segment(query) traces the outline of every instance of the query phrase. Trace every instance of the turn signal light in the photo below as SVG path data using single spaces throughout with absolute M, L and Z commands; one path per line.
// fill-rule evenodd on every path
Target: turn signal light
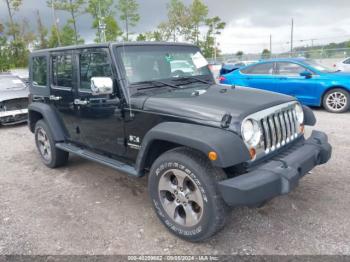
M 217 159 L 217 153 L 213 151 L 212 151 L 208 153 L 208 158 L 212 161 L 216 161 Z
M 250 148 L 249 150 L 250 156 L 252 160 L 255 159 L 256 155 L 256 149 L 254 148 Z
M 304 133 L 305 129 L 305 127 L 302 123 L 302 126 L 301 124 L 299 128 L 300 132 L 300 133 Z

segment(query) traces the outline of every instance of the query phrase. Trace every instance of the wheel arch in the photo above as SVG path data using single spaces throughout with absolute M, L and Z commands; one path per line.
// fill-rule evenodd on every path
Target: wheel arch
M 321 97 L 320 104 L 322 107 L 323 105 L 323 103 L 325 95 L 330 91 L 336 89 L 341 89 L 345 91 L 350 94 L 350 90 L 345 87 L 346 86 L 338 85 L 334 85 L 332 86 L 331 86 L 324 90 L 324 91 Z
M 33 132 L 35 131 L 35 126 L 37 122 L 38 121 L 42 119 L 46 122 L 52 133 L 53 137 L 56 142 L 59 142 L 64 141 L 67 136 L 67 132 L 57 113 L 54 108 L 47 104 L 34 102 L 28 106 L 28 120 L 30 131 Z
M 146 169 L 150 168 L 154 161 L 163 153 L 177 147 L 187 147 L 200 152 L 207 156 L 210 151 L 215 151 L 218 156 L 217 160 L 210 162 L 217 167 L 224 168 L 248 161 L 250 157 L 248 150 L 241 138 L 239 136 L 232 132 L 218 128 L 185 123 L 169 122 L 164 122 L 151 129 L 146 135 L 143 140 L 141 148 L 136 161 L 136 168 L 141 175 L 144 175 Z

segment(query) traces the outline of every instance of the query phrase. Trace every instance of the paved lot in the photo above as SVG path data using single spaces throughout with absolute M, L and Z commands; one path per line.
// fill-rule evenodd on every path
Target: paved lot
M 146 179 L 135 179 L 117 173 L 109 168 L 72 156 L 67 167 L 55 170 L 48 169 L 41 163 L 35 148 L 32 135 L 25 126 L 7 127 L 0 128 L 0 254 L 187 254 L 350 254 L 350 133 L 350 113 L 336 116 L 317 109 L 318 124 L 317 128 L 327 132 L 334 147 L 334 155 L 331 162 L 314 170 L 313 174 L 303 179 L 300 186 L 291 194 L 274 199 L 261 209 L 236 208 L 232 211 L 225 229 L 207 243 L 191 244 L 178 239 L 170 234 L 159 222 L 152 209 L 148 196 Z

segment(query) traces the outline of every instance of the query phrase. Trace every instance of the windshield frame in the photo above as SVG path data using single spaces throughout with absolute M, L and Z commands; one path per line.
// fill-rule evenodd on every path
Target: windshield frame
M 168 43 L 158 43 L 146 43 L 124 44 L 126 45 L 121 44 L 117 44 L 112 46 L 114 58 L 117 65 L 121 80 L 125 83 L 125 88 L 128 89 L 132 87 L 136 86 L 140 83 L 146 81 L 136 82 L 129 82 L 126 72 L 122 57 L 122 53 L 125 49 L 136 48 L 143 48 L 141 47 L 150 48 L 156 48 L 161 50 L 162 48 L 166 51 L 167 48 L 170 48 L 170 50 L 181 51 L 186 51 L 194 53 L 200 52 L 202 54 L 201 50 L 197 46 L 188 44 Z M 206 78 L 210 78 L 210 80 L 214 81 L 213 76 L 207 64 L 206 67 L 208 71 L 208 74 L 198 75 L 194 75 L 194 77 L 198 77 L 200 78 L 204 77 Z M 170 77 L 168 78 L 149 80 L 149 82 L 156 81 L 172 81 L 178 79 L 177 77 Z

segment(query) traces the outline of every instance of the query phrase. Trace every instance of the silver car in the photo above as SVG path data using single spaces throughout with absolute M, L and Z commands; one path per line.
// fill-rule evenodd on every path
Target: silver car
M 0 125 L 6 125 L 15 124 L 19 123 L 26 122 L 28 117 L 28 99 L 29 91 L 26 85 L 19 77 L 11 75 L 0 75 Z

